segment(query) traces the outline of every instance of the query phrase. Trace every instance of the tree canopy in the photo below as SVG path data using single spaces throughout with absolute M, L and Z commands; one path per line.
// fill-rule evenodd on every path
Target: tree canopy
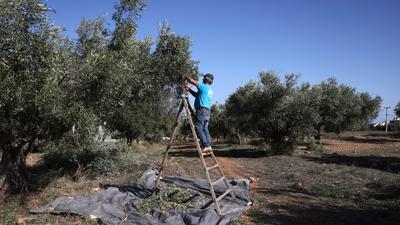
M 259 74 L 260 80 L 258 83 L 254 82 L 250 82 L 239 89 L 227 99 L 226 106 L 227 114 L 232 124 L 236 129 L 239 138 L 246 136 L 251 136 L 261 138 L 271 144 L 272 149 L 285 152 L 293 150 L 293 146 L 306 136 L 311 134 L 313 130 L 313 126 L 318 120 L 318 116 L 315 109 L 316 105 L 311 97 L 310 86 L 306 84 L 300 87 L 296 87 L 297 79 L 298 76 L 293 74 L 287 75 L 282 84 L 275 72 L 272 71 L 268 72 L 262 72 Z
M 343 84 L 339 84 L 335 78 L 329 78 L 328 80 L 324 81 L 320 84 L 313 87 L 313 91 L 318 94 L 316 100 L 319 106 L 319 114 L 321 119 L 317 126 L 318 132 L 323 127 L 324 130 L 330 132 L 334 132 L 338 134 L 346 130 L 353 130 L 363 128 L 375 118 L 377 117 L 382 100 L 379 96 L 374 97 L 374 98 L 367 93 L 357 93 L 355 88 Z
M 74 60 L 71 43 L 66 39 L 59 35 L 59 28 L 51 24 L 47 21 L 48 8 L 38 0 L 18 0 L 14 1 L 0 1 L 1 10 L 0 15 L 0 74 L 0 86 L 2 90 L 0 94 L 0 146 L 3 153 L 0 168 L 2 182 L 14 187 L 16 191 L 27 190 L 27 176 L 24 163 L 29 152 L 43 141 L 58 138 L 72 126 L 72 119 L 79 107 L 79 103 L 74 107 L 70 107 L 71 102 L 63 78 L 69 75 L 69 71 L 65 71 Z

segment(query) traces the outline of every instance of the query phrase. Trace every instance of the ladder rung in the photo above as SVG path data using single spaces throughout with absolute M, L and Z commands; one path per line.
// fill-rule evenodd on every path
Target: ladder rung
M 224 193 L 217 198 L 216 197 L 216 202 L 220 201 L 221 199 L 231 192 L 231 189 L 227 189 Z
M 205 152 L 207 153 L 202 153 L 203 156 L 207 156 L 211 155 L 211 152 Z
M 213 186 L 217 184 L 219 182 L 224 180 L 226 178 L 224 176 L 222 177 L 217 180 L 213 182 L 212 183 Z
M 206 167 L 207 171 L 215 168 L 219 167 L 219 164 L 216 164 L 210 167 Z

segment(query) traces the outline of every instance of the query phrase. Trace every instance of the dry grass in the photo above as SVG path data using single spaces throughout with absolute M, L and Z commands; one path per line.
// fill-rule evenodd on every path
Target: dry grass
M 80 224 L 84 225 L 99 224 L 99 221 L 72 215 L 30 214 L 30 209 L 42 206 L 61 196 L 85 196 L 98 191 L 110 185 L 126 185 L 133 184 L 142 173 L 145 170 L 152 164 L 159 161 L 161 156 L 161 146 L 147 146 L 147 151 L 141 146 L 136 145 L 131 152 L 127 152 L 124 158 L 121 155 L 119 176 L 96 176 L 98 177 L 89 176 L 89 172 L 82 168 L 78 168 L 75 172 L 66 171 L 61 168 L 57 169 L 50 169 L 45 166 L 41 160 L 45 156 L 41 153 L 34 153 L 30 155 L 27 161 L 30 168 L 31 176 L 30 189 L 30 193 L 16 195 L 12 196 L 8 196 L 0 206 L 0 224 L 58 224 Z

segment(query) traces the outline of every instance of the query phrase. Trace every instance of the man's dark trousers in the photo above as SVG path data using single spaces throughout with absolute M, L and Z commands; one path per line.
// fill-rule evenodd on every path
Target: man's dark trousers
M 197 116 L 196 125 L 196 132 L 201 142 L 202 148 L 209 147 L 211 146 L 211 139 L 208 128 L 210 119 L 210 110 L 206 108 L 202 108 L 200 109 L 196 109 L 196 118 Z

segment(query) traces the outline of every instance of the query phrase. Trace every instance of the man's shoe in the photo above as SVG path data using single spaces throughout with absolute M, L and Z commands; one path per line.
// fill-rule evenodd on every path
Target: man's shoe
M 202 152 L 204 153 L 208 153 L 212 151 L 212 148 L 210 146 L 208 147 L 203 148 Z

